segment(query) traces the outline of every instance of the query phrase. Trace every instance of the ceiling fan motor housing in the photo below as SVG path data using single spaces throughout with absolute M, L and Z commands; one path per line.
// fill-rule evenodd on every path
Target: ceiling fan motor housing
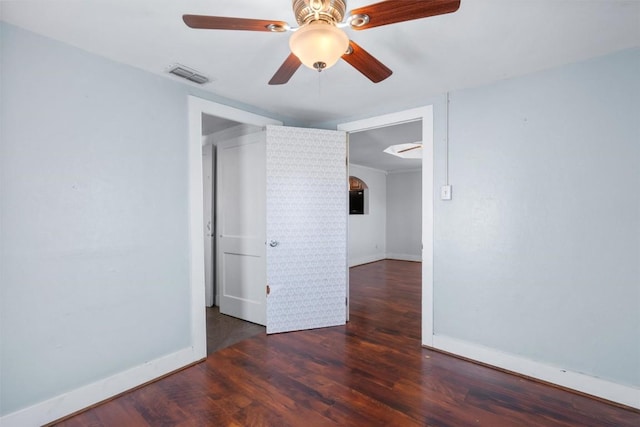
M 292 6 L 298 25 L 302 26 L 312 21 L 319 19 L 334 24 L 342 22 L 346 11 L 346 0 L 292 0 Z

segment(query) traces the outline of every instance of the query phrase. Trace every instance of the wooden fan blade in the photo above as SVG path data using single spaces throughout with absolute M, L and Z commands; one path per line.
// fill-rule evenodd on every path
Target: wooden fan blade
M 363 23 L 362 19 L 355 19 L 351 27 L 356 30 L 361 30 L 379 26 L 439 15 L 450 13 L 457 11 L 460 5 L 460 0 L 388 0 L 382 2 L 370 5 L 350 11 L 349 16 L 368 16 L 368 22 Z
M 269 82 L 269 85 L 279 85 L 287 83 L 300 66 L 301 62 L 297 56 L 291 53 L 284 62 L 281 66 L 276 72 Z
M 378 83 L 389 77 L 393 72 L 383 64 L 353 41 L 350 40 L 349 51 L 342 56 L 343 59 L 359 71 L 373 82 Z
M 281 21 L 275 21 L 252 19 L 225 17 L 198 15 L 187 15 L 183 15 L 183 20 L 187 26 L 197 29 L 241 30 L 252 31 L 276 32 L 288 30 L 288 23 Z
M 409 151 L 411 151 L 417 149 L 422 148 L 422 145 L 419 145 L 412 147 L 401 150 L 396 153 L 400 154 L 398 153 L 403 153 Z

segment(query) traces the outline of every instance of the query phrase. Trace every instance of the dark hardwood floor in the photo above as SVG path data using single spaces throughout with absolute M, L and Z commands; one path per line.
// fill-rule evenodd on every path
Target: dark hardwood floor
M 207 355 L 210 355 L 219 350 L 256 335 L 266 333 L 266 327 L 232 317 L 221 313 L 219 307 L 215 306 L 213 307 L 207 307 L 206 312 L 207 348 Z
M 353 268 L 351 272 L 351 322 L 345 326 L 267 336 L 260 334 L 214 353 L 204 362 L 94 408 L 58 424 L 64 426 L 441 426 L 640 426 L 640 412 L 622 409 L 606 403 L 422 348 L 420 344 L 420 264 L 388 260 Z

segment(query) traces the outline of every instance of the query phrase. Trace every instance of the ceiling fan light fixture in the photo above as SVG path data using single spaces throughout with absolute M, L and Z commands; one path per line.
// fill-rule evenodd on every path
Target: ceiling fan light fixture
M 370 22 L 370 18 L 368 15 L 364 14 L 354 14 L 356 15 L 352 15 L 348 18 L 347 23 L 349 25 L 353 28 L 358 28 L 363 26 L 369 23 Z
M 291 29 L 287 26 L 289 25 L 285 25 L 278 23 L 272 23 L 266 26 L 267 29 L 272 32 L 285 32 Z
M 291 50 L 305 66 L 320 71 L 334 65 L 345 53 L 349 47 L 349 38 L 344 32 L 331 23 L 320 20 L 316 20 L 309 23 L 300 28 L 292 34 L 289 42 Z

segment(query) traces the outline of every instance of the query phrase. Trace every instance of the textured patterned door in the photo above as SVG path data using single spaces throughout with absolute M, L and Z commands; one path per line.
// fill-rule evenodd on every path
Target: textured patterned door
M 267 279 L 270 291 L 267 300 L 267 333 L 274 333 L 340 325 L 345 323 L 346 316 L 347 262 L 347 187 L 348 181 L 346 164 L 347 148 L 345 132 L 339 131 L 268 126 L 266 151 L 267 165 Z

